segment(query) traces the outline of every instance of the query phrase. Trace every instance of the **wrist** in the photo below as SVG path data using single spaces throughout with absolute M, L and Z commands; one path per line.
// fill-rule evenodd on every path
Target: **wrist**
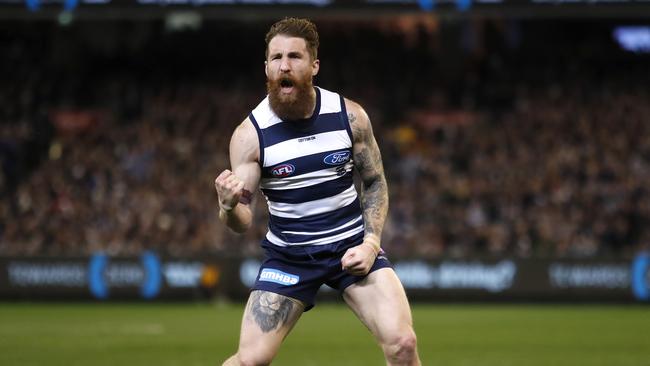
M 372 249 L 376 256 L 377 255 L 378 255 L 381 249 L 380 248 L 380 241 L 379 237 L 373 234 L 366 234 L 364 237 L 363 245 L 367 245 Z

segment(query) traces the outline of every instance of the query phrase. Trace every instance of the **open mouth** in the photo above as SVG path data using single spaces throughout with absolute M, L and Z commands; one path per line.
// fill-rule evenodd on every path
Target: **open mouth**
M 284 93 L 291 93 L 292 89 L 293 91 L 294 84 L 292 80 L 288 78 L 282 78 L 280 82 L 281 91 Z

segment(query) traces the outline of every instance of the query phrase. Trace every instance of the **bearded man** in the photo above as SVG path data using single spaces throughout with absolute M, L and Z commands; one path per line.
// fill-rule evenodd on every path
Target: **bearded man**
M 368 328 L 381 346 L 388 365 L 420 365 L 409 304 L 403 288 L 380 245 L 381 235 L 388 208 L 388 191 L 379 149 L 367 114 L 360 105 L 337 94 L 312 85 L 320 66 L 317 54 L 319 39 L 315 25 L 306 19 L 286 18 L 274 24 L 266 35 L 266 52 L 265 69 L 268 95 L 234 131 L 230 144 L 231 170 L 221 171 L 214 183 L 218 196 L 220 220 L 235 232 L 243 233 L 252 225 L 251 194 L 260 187 L 268 202 L 269 216 L 268 231 L 261 244 L 266 254 L 244 311 L 238 351 L 223 365 L 270 365 L 281 344 L 302 314 L 312 308 L 317 291 L 324 283 L 339 291 L 347 304 Z M 353 169 L 357 170 L 362 181 L 359 197 L 353 182 Z

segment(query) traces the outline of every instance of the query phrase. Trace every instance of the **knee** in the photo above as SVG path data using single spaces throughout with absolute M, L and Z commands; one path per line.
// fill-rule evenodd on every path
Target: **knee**
M 262 352 L 259 353 L 255 352 L 248 352 L 244 351 L 244 352 L 240 351 L 237 355 L 237 358 L 239 366 L 267 366 L 271 364 L 273 357 Z
M 410 328 L 399 333 L 382 345 L 383 350 L 386 357 L 390 364 L 403 365 L 411 365 L 417 358 L 417 339 L 413 330 Z

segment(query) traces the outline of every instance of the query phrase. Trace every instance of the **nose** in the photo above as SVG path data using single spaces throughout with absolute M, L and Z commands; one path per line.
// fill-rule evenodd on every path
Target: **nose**
M 286 73 L 290 71 L 291 70 L 290 66 L 289 59 L 288 57 L 283 57 L 280 63 L 280 70 L 281 72 Z

